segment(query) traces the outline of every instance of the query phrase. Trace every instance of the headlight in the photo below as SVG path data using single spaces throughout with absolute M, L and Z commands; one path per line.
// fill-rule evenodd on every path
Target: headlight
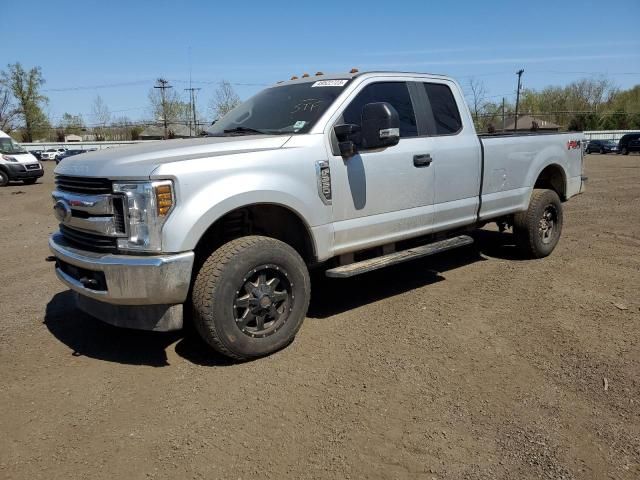
M 7 161 L 10 162 L 17 162 L 18 160 L 13 157 L 12 157 L 8 155 L 2 155 L 2 158 Z
M 173 208 L 175 201 L 173 182 L 168 180 L 148 182 L 114 182 L 113 187 L 114 194 L 121 194 L 124 198 L 124 205 L 128 215 L 128 238 L 119 238 L 117 245 L 120 250 L 155 252 L 161 251 L 161 237 L 163 224 Z

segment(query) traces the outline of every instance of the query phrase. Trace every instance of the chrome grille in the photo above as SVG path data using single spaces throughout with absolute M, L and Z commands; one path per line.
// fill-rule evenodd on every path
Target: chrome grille
M 127 237 L 128 224 L 126 206 L 123 197 L 119 194 L 112 194 L 112 182 L 107 179 L 64 176 L 55 176 L 56 189 L 52 194 L 55 205 L 55 210 L 60 222 L 60 232 L 69 243 L 85 250 L 100 251 L 115 251 L 117 246 L 117 239 Z
M 56 189 L 62 191 L 87 194 L 108 194 L 112 192 L 112 183 L 110 180 L 102 178 L 81 177 L 58 175 L 55 178 Z

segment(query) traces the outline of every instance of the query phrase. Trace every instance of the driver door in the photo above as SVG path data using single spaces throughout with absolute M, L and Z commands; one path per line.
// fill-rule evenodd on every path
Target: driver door
M 412 82 L 387 82 L 371 79 L 355 94 L 347 105 L 337 123 L 361 124 L 362 109 L 366 103 L 387 102 L 397 110 L 400 120 L 400 139 L 398 144 L 373 150 L 361 150 L 349 158 L 330 153 L 330 162 L 333 190 L 334 244 L 336 254 L 388 243 L 429 231 L 433 222 L 435 175 L 429 161 L 424 161 L 429 151 L 430 139 L 418 136 L 415 94 L 411 94 L 415 87 Z

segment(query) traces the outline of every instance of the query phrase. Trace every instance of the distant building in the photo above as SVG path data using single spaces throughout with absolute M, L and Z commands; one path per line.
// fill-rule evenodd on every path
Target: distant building
M 195 132 L 190 131 L 189 126 L 182 124 L 168 124 L 167 129 L 169 138 L 190 138 L 191 136 L 195 136 Z M 164 138 L 164 125 L 153 125 L 147 127 L 140 133 L 139 138 L 141 140 L 158 140 Z
M 69 134 L 64 136 L 64 141 L 67 142 L 79 142 L 83 141 L 83 138 L 81 136 L 73 134 Z
M 518 116 L 517 131 L 539 131 L 544 132 L 559 131 L 560 126 L 552 122 L 528 115 Z M 505 127 L 505 131 L 515 131 L 515 117 L 507 120 Z

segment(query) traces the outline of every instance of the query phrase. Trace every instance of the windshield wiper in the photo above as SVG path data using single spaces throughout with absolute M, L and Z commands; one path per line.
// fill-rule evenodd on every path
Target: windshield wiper
M 232 129 L 224 129 L 223 131 L 224 133 L 243 134 L 264 134 L 265 132 L 256 129 L 245 127 L 236 127 Z

